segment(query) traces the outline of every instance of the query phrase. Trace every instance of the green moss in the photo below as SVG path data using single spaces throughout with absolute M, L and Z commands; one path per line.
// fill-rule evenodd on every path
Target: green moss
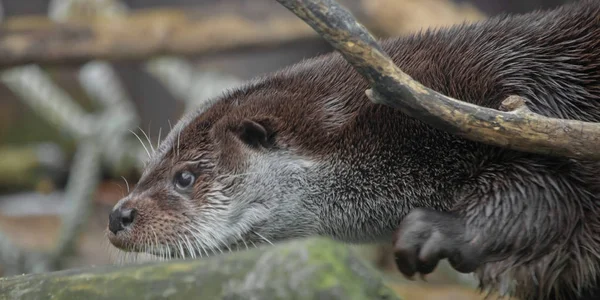
M 316 238 L 315 239 L 297 240 L 268 247 L 216 256 L 205 259 L 175 261 L 126 266 L 111 266 L 14 277 L 0 280 L 0 299 L 82 299 L 86 300 L 105 299 L 247 299 L 378 299 L 397 299 L 391 290 L 384 285 L 381 275 L 358 257 L 346 246 L 329 240 Z

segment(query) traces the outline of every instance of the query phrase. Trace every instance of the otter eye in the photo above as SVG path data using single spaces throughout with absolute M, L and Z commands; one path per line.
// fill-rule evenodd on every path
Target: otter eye
M 193 184 L 195 180 L 195 176 L 190 172 L 186 171 L 182 171 L 184 172 L 179 172 L 175 175 L 174 182 L 176 188 L 181 191 L 184 191 L 190 188 Z

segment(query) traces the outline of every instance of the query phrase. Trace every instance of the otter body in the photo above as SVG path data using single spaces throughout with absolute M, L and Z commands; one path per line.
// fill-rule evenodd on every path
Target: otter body
M 179 121 L 149 162 L 136 188 L 116 205 L 109 219 L 109 237 L 114 246 L 131 251 L 145 251 L 161 256 L 202 256 L 224 250 L 319 234 L 348 242 L 395 242 L 399 269 L 407 275 L 430 273 L 440 259 L 447 258 L 458 271 L 478 273 L 482 286 L 510 293 L 522 299 L 575 299 L 592 292 L 600 277 L 600 163 L 523 153 L 472 142 L 433 128 L 394 109 L 371 103 L 363 93 L 369 86 L 339 54 L 327 54 L 255 80 L 212 101 Z M 600 1 L 581 1 L 554 10 L 494 18 L 470 25 L 461 25 L 381 42 L 382 46 L 400 68 L 417 80 L 440 93 L 485 107 L 498 108 L 506 97 L 516 94 L 526 99 L 528 108 L 545 116 L 600 122 Z

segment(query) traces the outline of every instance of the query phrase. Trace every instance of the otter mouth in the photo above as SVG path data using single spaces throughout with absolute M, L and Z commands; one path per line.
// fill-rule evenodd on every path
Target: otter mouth
M 140 244 L 128 241 L 127 238 L 121 237 L 111 232 L 107 234 L 110 242 L 114 247 L 121 251 L 129 253 L 133 253 L 148 254 L 161 259 L 180 259 L 202 257 L 208 256 L 204 253 L 203 253 L 196 248 L 192 248 L 188 246 L 184 246 L 180 243 L 170 244 L 144 243 Z
M 136 241 L 132 240 L 133 236 L 129 231 L 114 233 L 106 229 L 108 239 L 112 245 L 121 251 L 131 253 L 148 254 L 159 259 L 165 260 L 178 259 L 191 259 L 210 257 L 221 254 L 249 250 L 263 245 L 272 243 L 257 233 L 251 230 L 239 238 L 232 242 L 222 243 L 217 247 L 213 246 L 209 247 L 206 243 L 202 243 L 196 240 L 192 237 L 180 235 L 178 239 L 174 239 L 161 243 L 156 240 Z

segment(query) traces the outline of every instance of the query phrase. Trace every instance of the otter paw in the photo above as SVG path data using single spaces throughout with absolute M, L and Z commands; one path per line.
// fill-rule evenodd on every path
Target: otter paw
M 401 223 L 394 236 L 393 244 L 394 248 L 396 265 L 401 273 L 410 278 L 419 272 L 421 276 L 431 273 L 441 259 L 447 258 L 454 269 L 463 273 L 473 272 L 480 264 L 481 260 L 480 248 L 468 242 L 465 236 L 465 225 L 460 218 L 448 213 L 421 208 L 417 208 L 410 212 Z

